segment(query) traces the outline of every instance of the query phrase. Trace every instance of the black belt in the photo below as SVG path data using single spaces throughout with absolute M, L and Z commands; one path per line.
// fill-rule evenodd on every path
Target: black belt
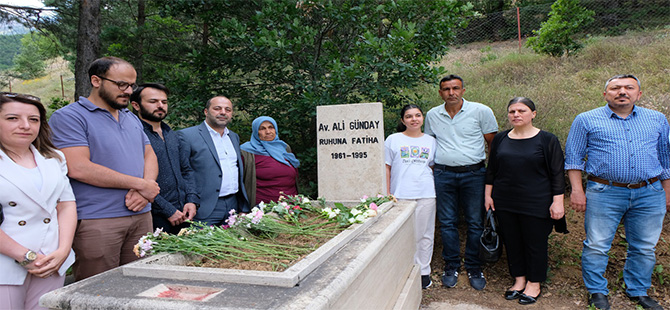
M 450 166 L 438 164 L 435 164 L 434 167 L 435 169 L 439 169 L 457 173 L 469 172 L 478 170 L 484 167 L 486 162 L 482 161 L 476 164 L 461 166 Z
M 610 181 L 605 179 L 590 175 L 589 174 L 588 179 L 588 180 L 603 184 L 610 185 L 617 187 L 623 187 L 631 189 L 636 189 L 644 187 L 655 182 L 659 180 L 658 177 L 656 177 L 636 183 L 622 183 Z

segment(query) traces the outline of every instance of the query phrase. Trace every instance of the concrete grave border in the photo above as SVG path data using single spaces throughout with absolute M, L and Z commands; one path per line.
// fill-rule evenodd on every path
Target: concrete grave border
M 195 259 L 179 254 L 160 254 L 148 257 L 120 267 L 124 276 L 144 277 L 179 280 L 199 279 L 205 281 L 237 283 L 285 287 L 293 287 L 308 275 L 328 258 L 378 220 L 381 215 L 393 207 L 394 203 L 390 201 L 379 206 L 380 214 L 367 220 L 363 223 L 353 225 L 337 235 L 317 249 L 289 268 L 282 272 L 243 270 L 215 268 L 184 266 Z

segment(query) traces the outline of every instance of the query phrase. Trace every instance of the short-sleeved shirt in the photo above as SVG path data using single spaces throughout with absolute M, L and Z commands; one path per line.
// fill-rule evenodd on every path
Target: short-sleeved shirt
M 444 105 L 440 105 L 433 108 L 426 114 L 425 123 L 425 133 L 435 137 L 437 141 L 437 147 L 435 159 L 435 163 L 450 166 L 463 166 L 476 164 L 486 159 L 485 140 L 483 135 L 496 132 L 498 131 L 498 124 L 491 108 L 480 103 L 467 101 L 463 98 L 463 103 L 459 112 L 452 118 L 447 112 Z
M 115 119 L 110 112 L 95 105 L 83 96 L 79 100 L 54 112 L 49 121 L 53 134 L 52 139 L 55 146 L 61 148 L 84 146 L 89 148 L 91 162 L 98 164 L 127 175 L 142 178 L 144 173 L 144 154 L 145 146 L 150 144 L 139 119 L 127 109 L 119 109 L 119 121 Z M 149 205 L 138 212 L 129 211 L 125 204 L 125 197 L 129 189 L 103 188 L 80 182 L 71 178 L 71 183 L 77 202 L 78 219 L 93 219 L 123 217 L 148 212 L 152 209 Z
M 386 138 L 385 145 L 385 164 L 391 166 L 390 191 L 396 197 L 402 199 L 411 199 L 436 198 L 432 168 L 436 146 L 436 141 L 432 136 L 426 135 L 419 137 L 411 137 L 407 136 L 402 133 L 395 133 Z

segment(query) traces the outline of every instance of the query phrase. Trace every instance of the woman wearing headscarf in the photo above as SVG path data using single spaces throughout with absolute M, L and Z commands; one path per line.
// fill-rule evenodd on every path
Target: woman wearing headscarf
M 43 294 L 63 286 L 66 270 L 74 263 L 74 253 L 71 248 L 77 221 L 75 198 L 67 176 L 67 167 L 64 155 L 54 147 L 50 140 L 50 129 L 46 119 L 46 111 L 37 97 L 12 93 L 0 93 L 0 202 L 4 219 L 0 224 L 0 309 L 44 309 L 37 303 Z
M 291 151 L 289 146 L 278 137 L 276 120 L 267 116 L 262 116 L 255 119 L 252 123 L 252 133 L 250 141 L 241 145 L 242 155 L 244 163 L 244 183 L 250 203 L 258 204 L 262 202 L 277 201 L 281 195 L 297 195 L 297 181 L 299 161 Z

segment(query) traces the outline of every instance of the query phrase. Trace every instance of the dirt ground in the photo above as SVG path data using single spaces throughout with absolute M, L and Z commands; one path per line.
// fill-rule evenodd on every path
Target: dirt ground
M 548 281 L 542 285 L 542 295 L 536 304 L 528 306 L 521 306 L 515 301 L 504 300 L 503 294 L 513 283 L 513 279 L 509 276 L 505 254 L 497 263 L 485 266 L 483 270 L 488 282 L 484 291 L 477 291 L 471 288 L 464 270 L 460 269 L 458 285 L 453 289 L 441 286 L 441 276 L 444 265 L 441 255 L 442 247 L 438 229 L 436 233 L 431 277 L 434 285 L 423 291 L 422 305 L 425 306 L 433 302 L 451 301 L 466 302 L 494 309 L 585 309 L 587 304 L 587 294 L 581 276 L 581 250 L 585 234 L 583 224 L 584 215 L 573 211 L 568 207 L 569 198 L 566 198 L 566 208 L 569 234 L 552 233 L 549 238 L 549 262 Z M 608 279 L 612 309 L 636 309 L 635 305 L 626 297 L 622 273 L 626 255 L 626 245 L 623 226 L 621 224 L 611 250 L 609 263 L 606 273 Z M 652 276 L 652 286 L 648 293 L 666 309 L 670 309 L 670 216 L 666 216 L 662 233 L 656 248 L 657 267 Z M 465 226 L 461 224 L 461 240 L 463 241 Z M 460 246 L 464 249 L 464 241 Z

